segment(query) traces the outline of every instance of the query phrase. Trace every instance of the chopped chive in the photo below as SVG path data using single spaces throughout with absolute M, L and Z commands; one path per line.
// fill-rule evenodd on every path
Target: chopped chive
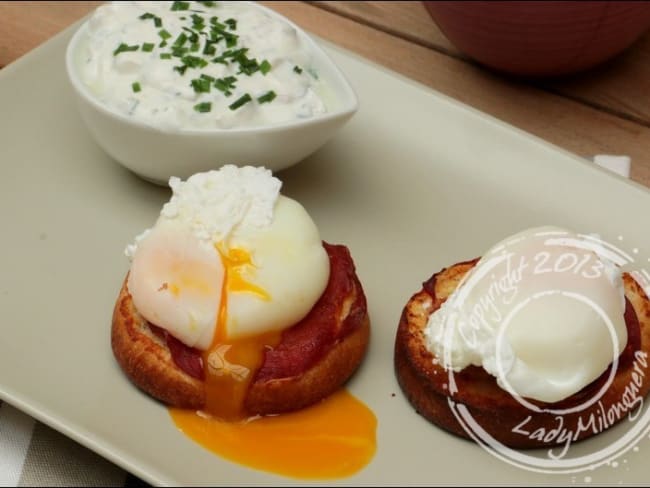
M 259 64 L 255 58 L 249 58 L 246 56 L 247 48 L 243 48 L 233 52 L 232 56 L 235 61 L 240 64 L 240 72 L 250 75 L 257 71 L 259 68 Z
M 213 55 L 216 53 L 216 49 L 213 44 L 210 40 L 206 40 L 206 42 L 204 48 L 202 52 L 205 55 L 209 55 L 207 56 Z
M 226 25 L 216 21 L 212 23 L 210 32 L 212 40 L 216 40 L 221 38 L 221 37 L 225 38 L 227 47 L 234 47 L 237 43 L 238 36 L 226 30 Z
M 113 53 L 114 57 L 123 52 L 136 51 L 139 49 L 139 45 L 128 45 L 124 43 L 120 43 L 120 44 L 115 50 Z
M 195 111 L 202 113 L 206 113 L 211 111 L 212 106 L 211 102 L 205 102 L 197 104 L 193 107 Z
M 197 14 L 192 14 L 191 19 L 192 17 L 192 27 L 197 30 L 202 31 L 205 27 L 205 21 L 203 17 Z
M 182 27 L 182 29 L 190 34 L 189 37 L 190 42 L 195 43 L 193 42 L 198 42 L 199 37 L 198 33 L 187 27 Z
M 143 43 L 142 46 L 142 51 L 147 52 L 152 52 L 154 48 L 154 44 L 152 43 Z
M 178 57 L 181 58 L 185 55 L 186 55 L 189 50 L 189 49 L 184 47 L 178 46 L 172 46 L 172 53 L 171 51 L 172 56 Z
M 231 97 L 232 93 L 220 80 L 216 80 L 214 84 L 215 88 L 216 88 L 223 93 L 226 97 Z
M 133 92 L 137 93 L 141 91 L 141 86 L 139 82 L 136 82 L 132 83 L 132 88 Z
M 272 90 L 269 91 L 263 95 L 257 98 L 257 101 L 261 104 L 270 102 L 276 98 L 276 93 Z
M 249 93 L 246 94 L 242 96 L 230 105 L 229 104 L 229 109 L 234 111 L 238 109 L 247 103 L 253 100 Z
M 138 17 L 142 20 L 152 19 L 154 22 L 155 27 L 160 28 L 158 27 L 162 27 L 162 19 L 159 17 L 149 12 L 147 12 Z
M 172 58 L 172 57 L 171 53 L 161 53 L 160 55 L 160 59 L 167 59 L 167 60 Z
M 214 28 L 210 30 L 210 40 L 215 43 L 220 41 L 225 38 L 222 34 L 223 31 L 219 29 Z
M 181 32 L 177 38 L 175 40 L 173 44 L 175 46 L 183 46 L 188 39 L 187 35 L 183 32 Z
M 210 80 L 205 79 L 201 78 L 191 80 L 191 85 L 196 93 L 206 93 L 210 92 L 211 86 L 212 84 Z
M 218 79 L 214 81 L 214 85 L 218 90 L 222 92 L 227 96 L 231 96 L 232 94 L 231 90 L 235 88 L 235 82 L 238 80 L 234 77 L 229 75 L 229 77 Z
M 226 50 L 226 53 L 224 53 L 219 56 L 212 59 L 212 63 L 215 63 L 228 64 Z
M 202 79 L 207 80 L 212 83 L 213 82 L 217 80 L 213 77 L 209 75 L 205 74 L 201 74 L 200 77 Z
M 182 65 L 180 66 L 175 66 L 173 69 L 173 70 L 178 72 L 180 75 L 184 75 L 188 67 L 187 65 Z
M 227 51 L 231 57 L 236 58 L 243 56 L 247 55 L 246 54 L 249 50 L 249 48 L 244 47 L 239 49 L 232 51 L 233 50 Z
M 225 33 L 224 35 L 226 42 L 226 46 L 228 47 L 232 47 L 236 46 L 237 42 L 238 36 L 229 33 Z
M 190 6 L 189 2 L 181 1 L 174 1 L 171 7 L 171 11 L 181 11 L 188 10 Z
M 265 75 L 270 71 L 272 67 L 270 63 L 266 60 L 264 60 L 259 66 L 259 70 Z
M 207 7 L 211 7 L 215 6 L 215 2 L 213 1 L 197 1 L 197 3 L 199 3 Z
M 295 65 L 297 66 L 294 66 L 293 71 L 297 73 L 298 74 L 302 74 L 303 70 L 299 66 Z
M 198 43 L 192 43 L 190 47 L 190 52 L 195 52 L 199 51 L 200 47 L 200 44 Z
M 233 76 L 228 76 L 226 77 L 217 79 L 216 81 L 223 83 L 223 85 L 229 87 L 229 88 L 233 88 L 235 87 L 235 83 L 237 80 L 237 78 Z
M 202 58 L 195 56 L 188 55 L 181 58 L 184 65 L 191 68 L 201 68 L 205 67 L 209 63 Z
M 236 51 L 230 50 L 226 50 L 219 56 L 211 60 L 213 63 L 217 63 L 228 64 L 227 58 L 235 58 L 243 54 L 248 51 L 248 48 L 242 48 Z
M 157 46 L 162 47 L 163 47 L 167 46 L 167 42 L 164 40 Z
M 242 60 L 238 60 L 240 64 L 240 69 L 239 73 L 242 73 L 250 76 L 259 70 L 259 65 L 255 59 L 250 59 L 246 58 Z
M 214 63 L 218 63 L 226 65 L 230 63 L 228 61 L 223 55 L 212 59 L 213 64 Z
M 167 30 L 163 29 L 162 29 L 158 31 L 159 38 L 160 37 L 164 40 L 166 40 L 172 37 L 172 36 Z
M 224 23 L 232 30 L 236 30 L 237 26 L 237 22 L 236 19 L 230 18 L 224 21 Z

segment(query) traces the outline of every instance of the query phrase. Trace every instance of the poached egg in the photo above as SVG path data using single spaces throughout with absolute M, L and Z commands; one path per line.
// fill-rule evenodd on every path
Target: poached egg
M 480 366 L 496 378 L 499 386 L 514 395 L 546 402 L 558 402 L 579 391 L 600 376 L 623 350 L 627 342 L 627 331 L 624 318 L 625 301 L 620 268 L 609 259 L 607 251 L 596 238 L 580 235 L 561 228 L 548 226 L 529 229 L 503 240 L 488 250 L 441 307 L 430 316 L 425 332 L 428 348 L 447 369 L 458 371 L 470 365 Z
M 329 278 L 329 260 L 314 222 L 300 203 L 279 194 L 281 183 L 265 168 L 227 166 L 218 170 L 192 175 L 185 183 L 173 177 L 170 182 L 173 193 L 152 229 L 146 231 L 126 250 L 132 261 L 127 285 L 135 306 L 141 315 L 151 323 L 164 329 L 186 345 L 202 351 L 206 374 L 208 412 L 221 418 L 236 418 L 242 415 L 241 406 L 247 386 L 254 372 L 261 365 L 264 347 L 274 347 L 279 341 L 281 332 L 301 320 L 311 309 L 325 289 Z

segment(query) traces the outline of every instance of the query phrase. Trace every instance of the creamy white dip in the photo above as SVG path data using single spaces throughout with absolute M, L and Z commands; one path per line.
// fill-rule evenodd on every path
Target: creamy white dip
M 312 66 L 312 56 L 309 49 L 292 26 L 272 16 L 254 4 L 246 2 L 111 2 L 98 8 L 87 22 L 86 37 L 80 49 L 78 63 L 81 79 L 97 99 L 109 109 L 161 129 L 200 129 L 256 127 L 308 118 L 328 111 L 321 95 L 323 84 Z

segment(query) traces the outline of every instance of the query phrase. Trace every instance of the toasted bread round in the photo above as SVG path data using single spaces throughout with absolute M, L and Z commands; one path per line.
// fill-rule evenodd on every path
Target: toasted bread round
M 459 422 L 449 403 L 465 406 L 478 425 L 497 441 L 509 447 L 522 448 L 548 447 L 567 440 L 553 435 L 559 424 L 557 412 L 580 405 L 597 394 L 609 375 L 609 370 L 592 383 L 568 398 L 556 403 L 530 402 L 544 411 L 535 412 L 527 408 L 497 384 L 496 379 L 480 367 L 470 366 L 453 375 L 458 392 L 451 394 L 449 390 L 449 373 L 427 348 L 424 333 L 430 314 L 437 310 L 456 288 L 463 277 L 476 263 L 477 259 L 453 265 L 435 274 L 426 282 L 421 290 L 410 298 L 402 313 L 396 336 L 394 362 L 396 376 L 403 392 L 418 413 L 433 423 L 455 434 L 467 438 L 472 437 Z M 650 362 L 650 301 L 637 281 L 627 273 L 623 273 L 625 295 L 632 310 L 626 310 L 626 320 L 638 319 L 638 330 L 628 334 L 628 345 L 619 358 L 618 368 L 612 382 L 597 402 L 581 410 L 561 415 L 562 428 L 573 436 L 571 442 L 579 441 L 599 433 L 626 417 L 633 409 L 634 398 L 644 398 L 650 390 L 650 373 L 647 369 Z
M 310 350 L 308 358 L 297 357 L 302 367 L 299 371 L 284 369 L 274 364 L 270 367 L 272 351 L 266 351 L 262 365 L 250 383 L 243 407 L 245 415 L 263 415 L 280 413 L 299 409 L 323 399 L 342 386 L 358 368 L 366 352 L 370 331 L 366 299 L 347 248 L 323 243 L 330 258 L 330 280 L 322 296 L 307 317 L 284 332 L 275 352 L 288 355 L 300 353 L 302 341 L 305 350 L 317 343 L 318 351 Z M 113 353 L 119 365 L 132 382 L 144 391 L 167 405 L 198 410 L 204 407 L 206 400 L 206 387 L 204 381 L 191 376 L 178 367 L 166 342 L 136 310 L 125 279 L 113 311 L 111 339 Z M 328 328 L 326 339 L 311 340 L 309 336 L 314 327 Z

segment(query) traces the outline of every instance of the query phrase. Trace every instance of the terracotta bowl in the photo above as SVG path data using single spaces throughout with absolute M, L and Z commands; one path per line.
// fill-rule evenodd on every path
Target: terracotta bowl
M 450 41 L 462 52 L 486 66 L 509 73 L 527 77 L 556 76 L 578 72 L 592 67 L 616 55 L 634 43 L 650 26 L 650 2 L 610 1 L 539 1 L 523 2 L 491 1 L 441 2 L 425 1 L 424 4 L 433 19 Z

